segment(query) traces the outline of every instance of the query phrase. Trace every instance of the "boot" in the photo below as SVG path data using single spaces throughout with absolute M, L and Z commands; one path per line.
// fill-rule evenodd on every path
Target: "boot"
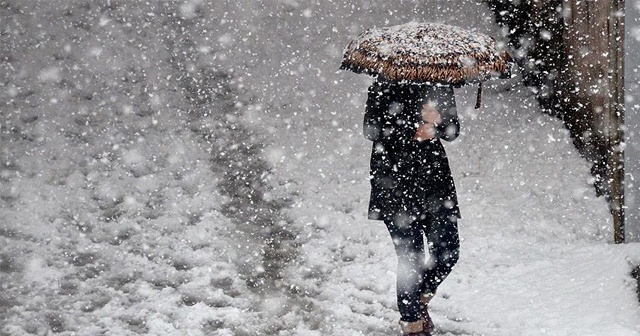
M 435 293 L 430 293 L 428 294 L 421 294 L 420 299 L 421 314 L 424 320 L 423 329 L 426 335 L 432 335 L 435 329 L 435 326 L 429 314 L 428 309 L 428 305 L 435 295 Z
M 422 319 L 419 320 L 414 322 L 409 322 L 399 321 L 403 336 L 429 336 L 430 334 L 425 333 L 424 330 L 424 325 L 425 321 Z

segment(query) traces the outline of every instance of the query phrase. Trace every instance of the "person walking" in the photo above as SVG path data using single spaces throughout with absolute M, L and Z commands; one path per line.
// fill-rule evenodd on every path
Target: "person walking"
M 369 219 L 383 221 L 390 233 L 397 257 L 397 302 L 400 315 L 400 325 L 403 335 L 412 336 L 432 335 L 435 327 L 428 313 L 428 304 L 435 294 L 438 287 L 449 274 L 459 258 L 459 244 L 457 220 L 461 218 L 454 183 L 445 151 L 440 139 L 451 142 L 458 137 L 460 129 L 453 88 L 446 86 L 387 81 L 378 78 L 369 88 L 363 127 L 365 138 L 373 142 L 370 162 L 371 194 L 368 213 Z M 428 244 L 429 260 L 425 255 L 425 237 Z

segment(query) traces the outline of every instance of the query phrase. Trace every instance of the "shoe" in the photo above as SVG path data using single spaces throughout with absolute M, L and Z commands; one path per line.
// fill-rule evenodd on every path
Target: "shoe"
M 430 316 L 428 310 L 428 305 L 435 295 L 433 292 L 428 294 L 421 294 L 420 298 L 420 302 L 421 312 L 423 319 L 423 329 L 426 335 L 430 335 L 434 333 L 435 327 L 433 321 Z
M 403 336 L 430 336 L 430 334 L 424 332 L 424 325 L 425 321 L 422 319 L 419 320 L 414 322 L 409 322 L 399 321 Z

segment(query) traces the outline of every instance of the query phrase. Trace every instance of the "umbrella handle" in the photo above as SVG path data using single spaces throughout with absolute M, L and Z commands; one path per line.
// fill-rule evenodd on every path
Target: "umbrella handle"
M 475 108 L 478 109 L 481 107 L 481 103 L 482 89 L 482 82 L 480 82 L 478 86 L 477 96 L 476 99 L 476 103 Z

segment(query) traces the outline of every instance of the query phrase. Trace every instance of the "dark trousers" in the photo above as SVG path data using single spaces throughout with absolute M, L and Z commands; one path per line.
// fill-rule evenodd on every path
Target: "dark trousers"
M 404 222 L 395 223 L 390 220 L 384 220 L 393 241 L 397 257 L 397 296 L 398 306 L 402 321 L 411 322 L 421 319 L 420 300 L 420 295 L 434 293 L 443 280 L 447 277 L 458 260 L 459 254 L 459 242 L 457 220 L 455 216 L 429 216 L 424 219 L 415 221 L 408 224 Z M 425 255 L 425 235 L 428 243 L 428 250 L 431 257 L 428 261 Z

